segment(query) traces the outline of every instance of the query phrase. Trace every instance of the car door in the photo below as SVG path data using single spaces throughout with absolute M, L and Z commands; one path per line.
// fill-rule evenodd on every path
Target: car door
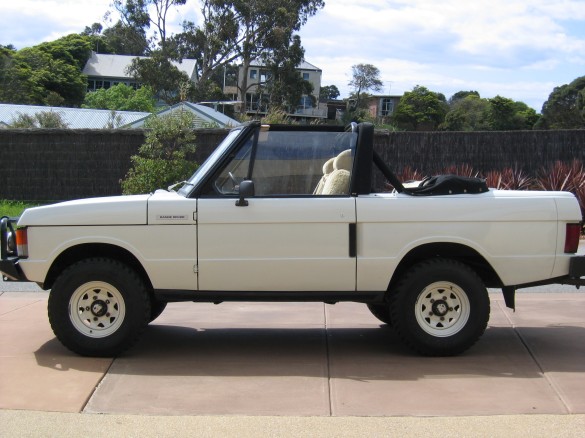
M 349 195 L 349 179 L 351 171 L 351 146 L 356 134 L 351 133 L 304 131 L 263 131 L 259 128 L 238 150 L 233 152 L 225 165 L 215 173 L 209 184 L 210 191 L 198 199 L 198 253 L 199 291 L 354 291 L 356 286 L 356 258 L 352 252 L 350 236 L 356 220 L 355 198 Z M 315 193 L 324 178 L 325 164 L 343 154 L 346 158 L 343 176 L 347 179 L 347 186 L 334 194 Z M 239 203 L 239 184 L 245 180 L 252 181 L 256 195 L 247 197 L 244 203 Z

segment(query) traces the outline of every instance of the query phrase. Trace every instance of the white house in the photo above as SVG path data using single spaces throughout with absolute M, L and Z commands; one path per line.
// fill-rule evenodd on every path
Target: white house
M 124 55 L 98 54 L 93 51 L 82 72 L 82 73 L 88 77 L 88 91 L 94 91 L 101 88 L 109 88 L 114 85 L 121 83 L 131 86 L 135 88 L 138 86 L 133 77 L 127 72 L 134 58 L 146 59 L 146 57 L 141 57 Z M 181 62 L 172 62 L 180 71 L 185 73 L 193 82 L 196 77 L 196 61 L 192 59 L 185 59 Z
M 238 88 L 242 89 L 245 74 L 247 77 L 246 108 L 246 112 L 251 113 L 264 112 L 262 106 L 261 97 L 258 92 L 259 86 L 267 81 L 269 74 L 261 60 L 255 60 L 250 65 L 246 73 L 240 65 L 238 76 L 238 87 L 232 86 L 224 86 L 224 94 L 232 96 L 233 100 L 238 100 Z M 297 68 L 303 79 L 309 81 L 313 86 L 313 95 L 316 107 L 308 96 L 303 96 L 301 102 L 298 102 L 295 111 L 290 115 L 295 117 L 312 118 L 327 118 L 327 106 L 318 104 L 321 85 L 322 74 L 322 70 L 309 62 L 303 60 Z

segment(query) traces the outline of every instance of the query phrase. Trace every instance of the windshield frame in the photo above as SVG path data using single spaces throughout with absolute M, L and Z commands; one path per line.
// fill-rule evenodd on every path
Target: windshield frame
M 218 162 L 222 162 L 222 156 L 228 153 L 232 146 L 244 132 L 248 131 L 246 128 L 250 125 L 244 125 L 230 130 L 228 134 L 204 162 L 181 188 L 177 193 L 182 196 L 187 197 L 192 197 L 193 193 L 196 193 L 198 188 L 205 182 L 206 175 L 212 173 Z

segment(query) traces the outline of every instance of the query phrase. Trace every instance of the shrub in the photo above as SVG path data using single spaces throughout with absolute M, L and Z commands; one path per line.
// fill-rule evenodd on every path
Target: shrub
M 148 130 L 144 144 L 140 147 L 138 155 L 131 156 L 132 167 L 121 182 L 123 194 L 149 193 L 159 188 L 164 188 L 188 178 L 198 167 L 197 163 L 188 159 L 190 154 L 194 153 L 196 148 L 195 137 L 193 130 L 194 117 L 190 112 L 183 111 L 160 117 L 153 116 L 146 122 L 145 126 Z
M 502 190 L 529 190 L 535 187 L 536 183 L 534 178 L 524 173 L 522 169 L 518 169 L 517 165 L 514 169 L 510 168 L 506 168 L 502 171 L 490 171 L 484 176 L 487 182 L 488 187 L 490 187 Z

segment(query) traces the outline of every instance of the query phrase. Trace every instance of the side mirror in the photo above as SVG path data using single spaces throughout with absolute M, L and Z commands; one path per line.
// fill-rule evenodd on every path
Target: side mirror
M 244 198 L 253 197 L 255 194 L 254 182 L 250 180 L 243 180 L 239 185 L 239 199 L 235 205 L 239 207 L 248 206 L 248 201 Z

